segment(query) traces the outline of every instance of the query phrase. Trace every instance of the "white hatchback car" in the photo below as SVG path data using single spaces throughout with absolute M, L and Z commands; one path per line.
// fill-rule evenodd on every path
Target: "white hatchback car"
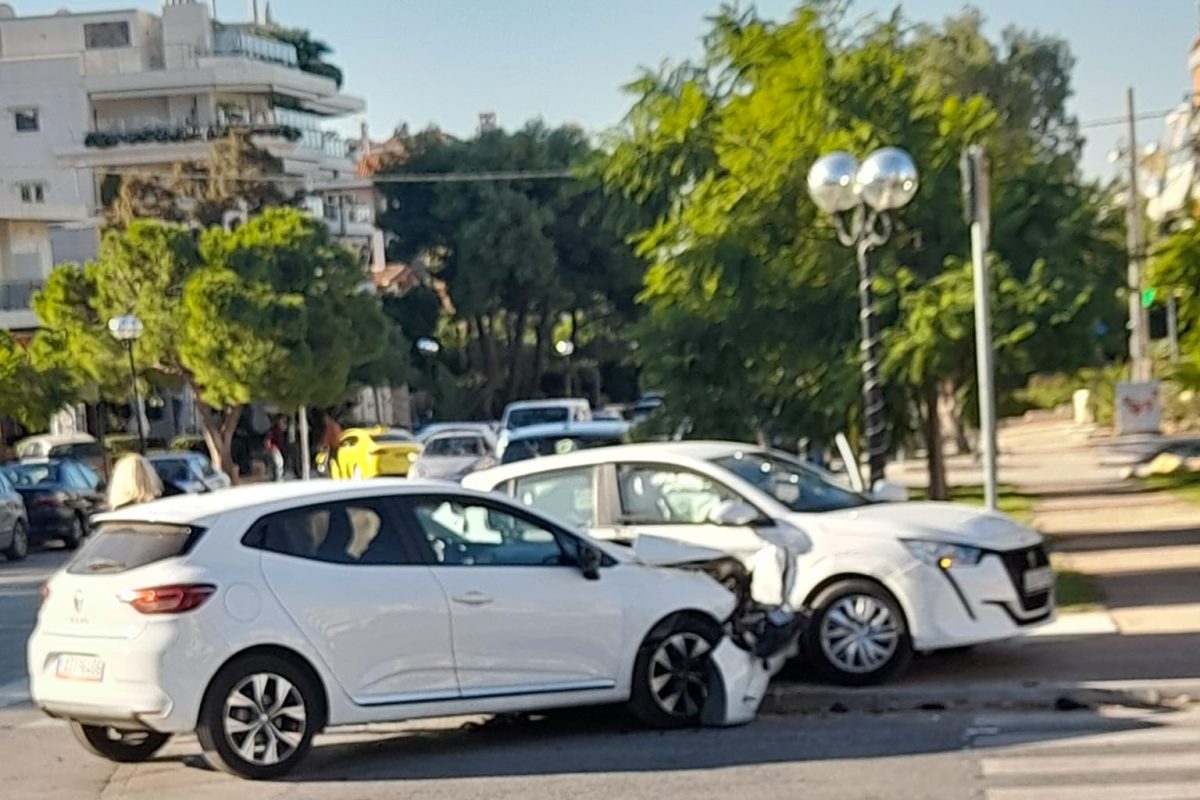
M 207 759 L 221 769 L 253 779 L 281 776 L 303 758 L 316 732 L 333 725 L 625 701 L 649 725 L 736 724 L 752 718 L 782 657 L 771 661 L 739 624 L 740 598 L 701 570 L 730 567 L 728 556 L 664 542 L 689 569 L 657 568 L 612 544 L 596 543 L 514 503 L 451 486 L 385 479 L 361 486 L 320 482 L 280 483 L 230 489 L 214 495 L 176 497 L 103 515 L 94 536 L 50 582 L 27 650 L 32 699 L 41 710 L 70 721 L 76 737 L 91 752 L 118 762 L 148 759 L 174 734 L 195 730 Z
M 471 489 L 503 491 L 523 503 L 605 539 L 630 542 L 647 533 L 727 552 L 749 563 L 759 560 L 765 545 L 789 534 L 804 534 L 811 546 L 797 549 L 794 574 L 775 581 L 791 587 L 786 600 L 791 608 L 812 611 L 803 639 L 805 658 L 827 679 L 846 684 L 876 683 L 900 671 L 914 652 L 951 648 L 1013 637 L 1054 618 L 1054 579 L 1040 535 L 1004 515 L 955 504 L 919 502 L 876 503 L 839 485 L 834 477 L 783 453 L 740 443 L 690 441 L 627 445 L 531 460 L 470 474 L 462 482 Z

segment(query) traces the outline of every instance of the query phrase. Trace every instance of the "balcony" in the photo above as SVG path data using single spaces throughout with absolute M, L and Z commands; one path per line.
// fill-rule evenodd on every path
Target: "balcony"
M 90 148 L 108 148 L 130 144 L 175 144 L 201 141 L 205 142 L 223 138 L 233 133 L 285 139 L 291 142 L 302 140 L 305 132 L 292 126 L 281 124 L 247 124 L 199 125 L 190 122 L 154 123 L 139 127 L 131 127 L 123 121 L 106 124 L 103 130 L 92 131 L 85 135 L 84 146 Z
M 220 56 L 237 56 L 285 66 L 291 68 L 298 68 L 298 55 L 294 46 L 272 38 L 252 34 L 236 28 L 224 28 L 216 31 L 213 43 L 213 54 Z

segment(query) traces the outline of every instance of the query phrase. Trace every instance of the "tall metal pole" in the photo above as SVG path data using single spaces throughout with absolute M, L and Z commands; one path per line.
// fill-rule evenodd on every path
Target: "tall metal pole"
M 309 480 L 311 476 L 311 456 L 309 439 L 308 411 L 306 406 L 300 406 L 298 413 L 298 428 L 301 464 L 300 477 L 304 480 Z
M 863 433 L 867 448 L 869 478 L 867 490 L 873 488 L 877 482 L 883 479 L 886 462 L 887 436 L 884 399 L 878 375 L 879 351 L 878 335 L 875 324 L 873 304 L 872 277 L 869 260 L 869 252 L 873 244 L 869 223 L 860 227 L 856 249 L 859 274 L 860 332 L 860 348 L 862 357 Z
M 989 212 L 989 201 L 986 158 L 982 147 L 973 146 L 968 149 L 962 177 L 970 184 L 968 195 L 973 207 L 969 209 L 971 223 L 970 230 L 974 288 L 976 356 L 985 506 L 990 510 L 998 510 L 997 430 L 994 379 L 994 354 L 990 307 L 990 283 L 986 260 Z
M 1127 212 L 1128 288 L 1129 319 L 1130 331 L 1129 340 L 1131 363 L 1131 380 L 1144 381 L 1151 379 L 1148 340 L 1148 315 L 1142 304 L 1142 260 L 1144 251 L 1138 182 L 1138 148 L 1137 144 L 1134 93 L 1133 87 L 1127 88 L 1128 160 Z
M 130 370 L 133 399 L 133 412 L 136 418 L 137 429 L 139 441 L 139 451 L 143 456 L 146 452 L 146 446 L 145 433 L 143 424 L 140 394 L 137 384 L 135 364 L 133 350 L 133 340 L 129 340 L 125 344 L 127 350 Z

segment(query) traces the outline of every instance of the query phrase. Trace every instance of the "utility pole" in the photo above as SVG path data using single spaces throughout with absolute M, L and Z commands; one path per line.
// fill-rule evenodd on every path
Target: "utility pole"
M 1180 359 L 1180 354 L 1178 333 L 1177 306 L 1177 289 L 1172 289 L 1168 297 L 1167 314 L 1167 329 L 1169 345 L 1170 360 L 1172 364 L 1177 364 Z
M 997 432 L 993 358 L 994 354 L 990 302 L 990 282 L 986 259 L 987 243 L 990 225 L 990 206 L 988 172 L 986 155 L 982 146 L 972 145 L 964 152 L 961 164 L 965 209 L 970 227 L 971 250 L 973 269 L 976 353 L 980 425 L 980 436 L 985 504 L 989 510 L 998 510 Z
M 1137 142 L 1134 91 L 1130 86 L 1127 91 L 1128 154 L 1127 222 L 1129 333 L 1129 342 L 1131 362 L 1131 381 L 1146 381 L 1151 379 L 1151 367 L 1149 357 L 1149 328 L 1148 311 L 1142 305 L 1143 284 L 1142 279 L 1144 247 L 1138 180 L 1138 164 L 1139 152 Z

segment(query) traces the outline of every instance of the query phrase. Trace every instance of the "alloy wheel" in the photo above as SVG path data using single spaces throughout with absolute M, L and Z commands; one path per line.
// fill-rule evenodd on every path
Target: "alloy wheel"
M 900 640 L 900 633 L 890 608 L 879 599 L 866 594 L 852 594 L 837 599 L 822 618 L 820 632 L 820 644 L 825 656 L 835 667 L 848 673 L 861 674 L 873 672 L 884 667 L 896 653 Z
M 290 681 L 275 673 L 256 673 L 246 677 L 236 684 L 225 702 L 223 720 L 224 733 L 229 744 L 238 755 L 248 763 L 269 767 L 291 758 L 303 741 L 307 723 L 307 712 L 302 695 Z
M 675 633 L 662 640 L 651 659 L 649 678 L 651 695 L 658 706 L 669 715 L 680 718 L 692 718 L 703 708 L 708 694 L 708 654 L 712 646 L 698 633 L 686 631 Z

